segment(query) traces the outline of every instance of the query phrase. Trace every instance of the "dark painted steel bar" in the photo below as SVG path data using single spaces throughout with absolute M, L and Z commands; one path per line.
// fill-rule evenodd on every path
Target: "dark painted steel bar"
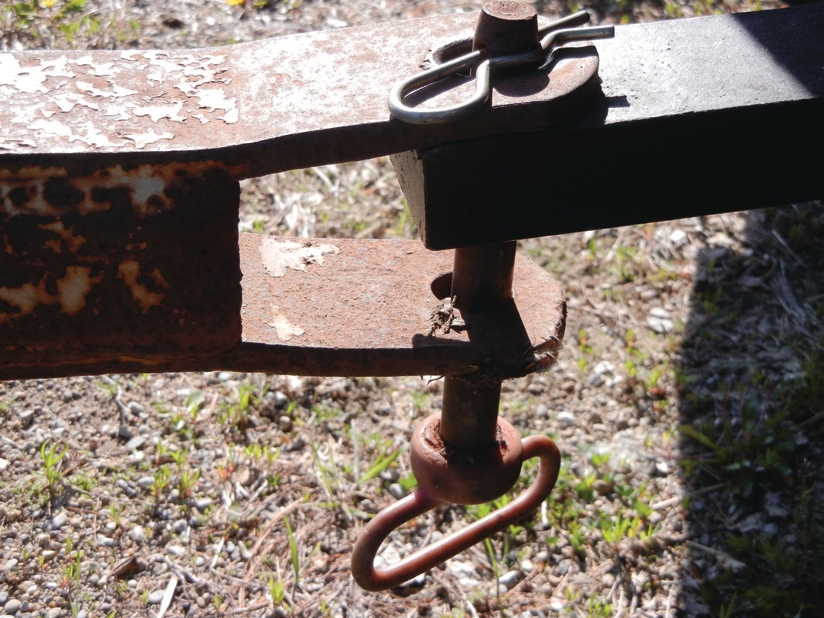
M 440 249 L 777 205 L 824 197 L 824 149 L 818 147 L 824 136 L 824 2 L 795 8 L 617 27 L 615 39 L 598 42 L 602 91 L 578 117 L 550 130 L 455 143 L 392 156 L 426 247 Z

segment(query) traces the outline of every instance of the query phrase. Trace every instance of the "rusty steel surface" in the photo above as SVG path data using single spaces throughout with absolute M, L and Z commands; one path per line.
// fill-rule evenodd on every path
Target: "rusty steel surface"
M 425 244 L 433 250 L 732 211 L 821 198 L 824 194 L 824 150 L 816 146 L 824 135 L 824 2 L 787 9 L 616 27 L 616 38 L 599 42 L 601 91 L 583 115 L 548 130 L 443 145 L 391 157 Z
M 74 220 L 63 229 L 51 219 L 13 218 L 11 226 L 25 226 L 33 244 L 10 246 L 20 255 L 1 254 L 0 308 L 6 322 L 1 329 L 0 380 L 102 373 L 227 370 L 313 375 L 370 376 L 472 374 L 480 379 L 523 375 L 548 368 L 554 361 L 564 331 L 566 311 L 563 295 L 556 281 L 544 270 L 521 256 L 515 264 L 515 300 L 498 312 L 488 315 L 454 312 L 466 325 L 446 328 L 448 318 L 439 314 L 442 298 L 448 295 L 452 254 L 427 252 L 418 241 L 331 240 L 280 239 L 248 234 L 236 235 L 237 219 L 201 218 L 202 210 L 190 211 L 181 205 L 152 217 L 138 219 L 128 201 L 116 209 Z M 200 193 L 191 194 L 199 206 L 210 203 L 220 211 L 219 186 L 202 183 L 201 192 L 211 192 L 211 202 Z M 15 273 L 21 264 L 29 264 L 26 271 Z M 242 308 L 239 280 L 242 269 Z
M 517 243 L 509 242 L 459 248 L 454 253 L 451 293 L 451 301 L 459 310 L 480 313 L 494 312 L 511 302 L 513 295 L 513 275 Z M 481 384 L 454 376 L 447 376 L 444 381 L 444 392 L 440 431 L 441 438 L 454 447 L 473 449 L 495 443 L 501 384 L 500 380 L 488 380 Z
M 565 325 L 565 302 L 558 283 L 544 270 L 523 256 L 516 259 L 513 300 L 494 313 L 485 314 L 444 308 L 443 298 L 448 297 L 453 252 L 429 252 L 417 241 L 323 239 L 310 241 L 241 234 L 240 242 L 243 277 L 243 345 L 227 362 L 234 368 L 309 375 L 430 375 L 473 374 L 479 379 L 521 375 L 546 368 L 554 362 Z
M 394 587 L 434 567 L 497 532 L 522 519 L 534 510 L 547 498 L 555 484 L 560 468 L 561 456 L 555 443 L 548 437 L 541 435 L 533 435 L 523 440 L 522 462 L 535 457 L 540 457 L 540 468 L 537 480 L 513 501 L 457 532 L 421 549 L 391 566 L 379 569 L 374 568 L 374 559 L 383 541 L 391 532 L 404 523 L 434 508 L 443 503 L 423 487 L 382 511 L 369 522 L 353 548 L 351 563 L 353 577 L 358 585 L 368 591 L 383 590 Z
M 512 488 L 520 474 L 523 452 L 519 433 L 510 423 L 502 419 L 497 419 L 495 441 L 487 446 L 470 450 L 455 449 L 441 438 L 441 414 L 429 416 L 415 428 L 410 445 L 410 465 L 419 486 L 425 488 L 431 495 L 439 500 L 461 505 L 480 504 L 495 500 Z
M 238 184 L 225 169 L 204 163 L 155 167 L 147 165 L 125 171 L 119 165 L 88 178 L 70 179 L 57 174 L 49 180 L 0 174 L 9 190 L 5 210 L 0 209 L 0 377 L 7 378 L 114 371 L 121 365 L 136 371 L 153 371 L 159 361 L 169 365 L 199 356 L 208 357 L 232 348 L 240 336 L 240 267 L 237 252 Z
M 68 168 L 70 175 L 88 175 L 100 168 L 172 161 L 210 160 L 224 164 L 239 178 L 327 163 L 362 159 L 458 139 L 548 126 L 576 111 L 597 87 L 598 54 L 593 47 L 576 48 L 545 70 L 526 77 L 502 78 L 494 87 L 491 107 L 465 121 L 445 127 L 413 127 L 390 119 L 386 98 L 394 82 L 420 71 L 434 51 L 458 40 L 471 38 L 477 14 L 458 14 L 354 28 L 301 34 L 211 49 L 163 51 L 47 51 L 0 53 L 0 93 L 7 104 L 0 106 L 0 169 Z M 433 97 L 431 105 L 461 101 L 469 84 Z M 459 87 L 462 78 L 455 77 L 451 83 Z

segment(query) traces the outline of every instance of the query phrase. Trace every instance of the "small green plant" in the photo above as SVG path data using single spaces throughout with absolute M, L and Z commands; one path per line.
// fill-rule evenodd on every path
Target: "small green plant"
M 268 583 L 271 598 L 273 606 L 276 607 L 282 605 L 284 598 L 284 589 L 283 582 L 279 579 L 276 583 L 273 578 L 269 578 Z
M 71 477 L 69 480 L 70 484 L 77 488 L 86 492 L 91 492 L 94 488 L 96 484 L 95 479 L 91 474 L 81 473 Z
M 360 484 L 372 479 L 380 475 L 385 470 L 404 452 L 405 448 L 399 448 L 390 453 L 381 455 L 375 463 L 361 477 L 357 482 Z
M 300 578 L 301 571 L 300 566 L 300 560 L 298 547 L 288 517 L 284 517 L 284 521 L 287 533 L 290 551 L 290 560 L 295 577 L 295 586 Z
M 118 502 L 112 501 L 106 514 L 109 519 L 117 526 L 119 527 L 121 523 L 122 519 L 122 508 Z
M 199 390 L 195 390 L 188 395 L 186 403 L 186 408 L 188 412 L 193 420 L 196 418 L 200 408 L 206 400 L 205 394 Z
M 64 447 L 62 451 L 58 452 L 56 443 L 47 449 L 46 443 L 42 443 L 40 451 L 40 454 L 43 465 L 43 473 L 46 483 L 46 487 L 52 499 L 62 487 L 62 482 L 63 474 L 60 468 L 60 463 L 68 451 L 68 447 Z
M 612 615 L 612 606 L 602 598 L 593 595 L 589 598 L 587 608 L 589 618 L 610 618 Z
M 167 453 L 177 465 L 179 469 L 183 469 L 182 468 L 185 463 L 188 453 L 188 448 L 184 449 L 178 450 L 171 450 Z
M 168 466 L 164 465 L 156 469 L 153 476 L 153 482 L 150 487 L 150 491 L 155 498 L 159 500 L 165 490 L 168 486 L 170 481 L 170 472 Z
M 78 589 L 80 585 L 81 575 L 81 564 L 84 552 L 80 551 L 75 551 L 73 554 L 73 558 L 66 563 L 63 567 L 63 574 L 64 578 L 70 586 L 72 584 Z
M 190 497 L 194 486 L 198 480 L 200 475 L 200 470 L 196 469 L 191 473 L 188 471 L 184 471 L 180 477 L 178 484 L 179 495 L 184 498 Z

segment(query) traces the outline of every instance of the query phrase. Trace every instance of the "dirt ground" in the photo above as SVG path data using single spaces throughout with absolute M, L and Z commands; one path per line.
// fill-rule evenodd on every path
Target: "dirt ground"
M 518 250 L 557 276 L 567 295 L 569 313 L 564 348 L 550 372 L 504 383 L 501 414 L 526 434 L 549 434 L 564 452 L 561 476 L 550 498 L 535 515 L 433 569 L 411 583 L 384 593 L 366 593 L 355 585 L 348 568 L 352 546 L 369 517 L 415 488 L 406 452 L 413 427 L 442 405 L 442 380 L 428 378 L 322 378 L 230 373 L 90 376 L 0 383 L 0 616 L 93 617 L 97 616 L 530 617 L 820 616 L 824 610 L 824 489 L 818 480 L 824 473 L 824 368 L 821 324 L 824 311 L 823 211 L 820 202 L 523 241 Z M 0 6 L 0 44 L 5 48 L 157 48 L 219 45 L 314 30 L 478 9 L 482 2 L 363 0 L 262 2 L 137 0 L 42 2 Z M 242 182 L 241 230 L 266 234 L 329 237 L 414 238 L 416 233 L 390 163 L 384 158 L 285 173 Z M 552 17 L 587 7 L 597 23 L 619 23 L 780 6 L 766 3 L 586 1 L 534 3 L 540 13 Z M 536 468 L 528 465 L 513 492 L 489 506 L 443 507 L 417 518 L 391 536 L 380 556 L 389 563 L 502 506 L 535 478 Z

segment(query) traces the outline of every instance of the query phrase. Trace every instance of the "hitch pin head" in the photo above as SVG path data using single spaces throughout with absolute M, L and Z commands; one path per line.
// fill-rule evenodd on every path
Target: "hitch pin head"
M 614 37 L 614 26 L 605 26 L 582 28 L 563 28 L 572 25 L 586 23 L 590 16 L 585 12 L 580 12 L 554 22 L 539 30 L 539 34 L 543 35 L 540 46 L 529 52 L 486 58 L 486 50 L 480 49 L 451 60 L 396 84 L 389 94 L 388 105 L 391 115 L 401 121 L 412 124 L 436 124 L 450 122 L 469 116 L 483 108 L 491 94 L 491 75 L 493 71 L 531 64 L 547 60 L 556 47 L 567 42 L 609 38 Z M 404 98 L 413 92 L 447 77 L 474 69 L 476 83 L 473 95 L 460 104 L 440 108 L 419 110 L 409 106 L 404 102 Z

